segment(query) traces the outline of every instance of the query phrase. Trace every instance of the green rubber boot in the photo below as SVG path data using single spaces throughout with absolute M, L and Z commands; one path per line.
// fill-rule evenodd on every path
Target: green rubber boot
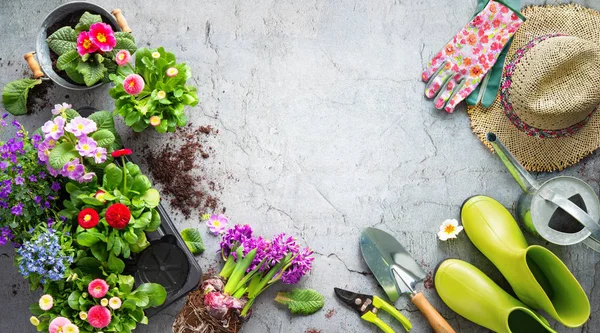
M 476 267 L 466 262 L 455 259 L 450 259 L 441 263 L 435 274 L 434 280 L 436 289 L 439 295 L 449 308 L 469 320 L 496 332 L 503 333 L 540 333 L 555 332 L 549 325 L 546 319 L 536 313 L 501 288 Z
M 518 298 L 528 306 L 534 309 L 542 309 L 559 322 L 568 327 L 579 327 L 587 321 L 590 315 L 590 303 L 583 289 L 564 263 L 548 249 L 535 245 L 528 246 L 523 234 L 510 212 L 494 199 L 483 196 L 476 196 L 467 200 L 463 205 L 461 212 L 462 223 L 465 231 L 472 242 L 500 271 L 508 281 Z

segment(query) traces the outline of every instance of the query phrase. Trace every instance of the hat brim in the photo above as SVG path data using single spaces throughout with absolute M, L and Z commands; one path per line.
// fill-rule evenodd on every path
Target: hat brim
M 515 127 L 505 114 L 498 95 L 493 103 L 487 110 L 480 105 L 467 107 L 467 111 L 471 121 L 472 130 L 487 147 L 493 150 L 485 138 L 487 132 L 494 132 L 507 148 L 528 171 L 548 171 L 561 170 L 576 163 L 600 147 L 600 112 L 596 112 L 584 126 L 572 135 L 554 138 L 540 138 L 528 135 Z M 553 6 L 531 6 L 523 9 L 522 13 L 527 19 L 515 34 L 506 58 L 507 62 L 511 60 L 515 52 L 536 37 L 556 33 L 573 36 L 600 43 L 600 12 L 574 4 Z

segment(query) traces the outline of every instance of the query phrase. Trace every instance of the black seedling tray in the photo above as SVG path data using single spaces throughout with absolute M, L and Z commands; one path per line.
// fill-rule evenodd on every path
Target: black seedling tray
M 147 233 L 147 238 L 150 243 L 149 247 L 125 261 L 126 265 L 124 273 L 134 276 L 136 287 L 141 284 L 150 282 L 162 284 L 167 292 L 167 297 L 163 305 L 145 310 L 146 316 L 150 317 L 161 311 L 197 287 L 201 280 L 202 271 L 194 257 L 187 247 L 161 203 L 160 203 L 157 209 L 161 219 L 161 225 L 156 231 Z M 133 162 L 131 158 L 126 157 L 126 160 Z

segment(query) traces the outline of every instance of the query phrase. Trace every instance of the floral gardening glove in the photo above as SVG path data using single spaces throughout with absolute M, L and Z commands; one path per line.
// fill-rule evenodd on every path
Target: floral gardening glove
M 439 109 L 444 108 L 446 112 L 452 113 L 457 104 L 473 92 L 489 69 L 493 66 L 504 47 L 524 20 L 521 15 L 500 2 L 491 0 L 483 10 L 478 14 L 431 60 L 422 75 L 423 81 L 427 82 L 425 93 L 426 98 L 435 98 L 435 107 Z
M 512 37 L 504 47 L 492 69 L 487 73 L 482 82 L 466 99 L 467 104 L 472 105 L 476 105 L 479 103 L 486 108 L 490 107 L 495 100 L 498 92 L 499 87 L 506 55 L 510 46 L 512 39 Z M 513 9 L 519 9 L 521 6 L 521 0 L 503 0 L 504 4 Z M 478 0 L 476 14 L 482 11 L 489 2 L 491 0 Z

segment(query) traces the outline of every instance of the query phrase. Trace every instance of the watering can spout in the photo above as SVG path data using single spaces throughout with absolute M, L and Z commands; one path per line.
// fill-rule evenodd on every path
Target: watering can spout
M 539 188 L 539 184 L 525 169 L 506 148 L 493 132 L 489 132 L 486 136 L 487 141 L 491 144 L 497 154 L 515 180 L 520 186 L 524 192 L 530 192 Z

